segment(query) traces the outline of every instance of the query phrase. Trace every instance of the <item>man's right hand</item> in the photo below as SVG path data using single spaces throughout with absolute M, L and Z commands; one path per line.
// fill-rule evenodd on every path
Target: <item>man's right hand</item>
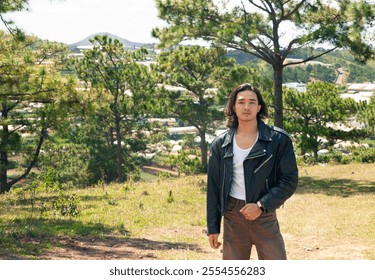
M 217 249 L 221 246 L 221 244 L 218 240 L 219 234 L 209 234 L 208 237 L 210 245 L 212 248 Z

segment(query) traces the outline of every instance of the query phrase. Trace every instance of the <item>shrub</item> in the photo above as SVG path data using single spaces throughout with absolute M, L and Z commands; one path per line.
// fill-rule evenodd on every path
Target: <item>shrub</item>
M 361 147 L 354 147 L 350 148 L 344 153 L 340 151 L 335 150 L 323 155 L 319 155 L 317 161 L 314 157 L 304 156 L 299 156 L 297 159 L 297 164 L 301 166 L 308 165 L 313 165 L 317 163 L 336 164 L 347 164 L 355 162 L 362 163 L 375 163 L 375 149 L 371 145 L 367 148 Z
M 90 157 L 87 149 L 83 145 L 68 143 L 59 143 L 55 140 L 46 142 L 44 150 L 39 159 L 39 167 L 41 171 L 39 177 L 39 179 L 50 187 L 50 185 L 60 184 L 64 186 L 82 187 L 86 186 L 92 181 L 92 177 L 88 170 L 89 166 L 89 159 Z
M 353 161 L 363 163 L 374 163 L 375 161 L 375 149 L 372 147 L 368 147 L 370 148 L 354 148 L 351 150 L 353 159 Z
M 176 166 L 178 170 L 179 174 L 183 173 L 187 175 L 198 174 L 202 173 L 202 165 L 200 160 L 195 150 L 193 150 L 188 152 L 184 151 L 180 151 L 177 156 L 173 155 L 169 157 L 169 162 L 171 166 Z M 193 157 L 189 157 L 189 155 L 193 155 Z

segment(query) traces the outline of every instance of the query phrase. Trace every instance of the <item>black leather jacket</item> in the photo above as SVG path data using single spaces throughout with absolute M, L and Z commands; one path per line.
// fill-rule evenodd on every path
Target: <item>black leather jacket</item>
M 282 205 L 294 192 L 297 186 L 298 178 L 298 172 L 295 155 L 291 139 L 285 131 L 276 127 L 271 127 L 267 125 L 262 121 L 258 121 L 258 127 L 259 133 L 258 140 L 245 160 L 244 165 L 246 200 L 247 203 L 255 203 L 259 200 L 267 211 L 274 211 Z M 220 233 L 220 227 L 221 219 L 227 207 L 227 202 L 231 188 L 233 172 L 233 148 L 232 141 L 236 130 L 233 128 L 218 136 L 211 144 L 208 166 L 207 195 L 207 220 L 208 234 Z

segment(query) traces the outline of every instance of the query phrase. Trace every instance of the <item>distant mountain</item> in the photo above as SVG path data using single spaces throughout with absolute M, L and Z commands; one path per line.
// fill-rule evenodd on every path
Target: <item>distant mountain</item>
M 116 39 L 120 41 L 124 46 L 126 48 L 142 47 L 142 46 L 146 45 L 146 43 L 134 42 L 128 40 L 120 37 L 110 33 L 103 32 L 99 33 L 93 34 L 78 42 L 68 45 L 69 49 L 72 50 L 73 50 L 79 47 L 84 47 L 82 48 L 88 47 L 93 45 L 88 41 L 98 35 L 102 36 L 105 35 L 113 39 Z

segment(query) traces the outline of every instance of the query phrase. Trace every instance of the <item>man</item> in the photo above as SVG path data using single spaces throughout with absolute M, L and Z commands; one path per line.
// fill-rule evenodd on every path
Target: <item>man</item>
M 252 245 L 256 247 L 259 259 L 286 260 L 286 253 L 283 238 L 280 232 L 275 210 L 281 206 L 294 192 L 297 186 L 298 172 L 293 146 L 290 138 L 286 132 L 278 128 L 266 125 L 261 119 L 268 117 L 267 107 L 258 89 L 249 84 L 242 84 L 235 87 L 231 93 L 228 101 L 225 113 L 228 118 L 227 126 L 229 130 L 216 138 L 211 145 L 208 169 L 207 194 L 207 218 L 208 236 L 211 247 L 217 249 L 221 245 L 218 240 L 220 232 L 221 219 L 224 215 L 223 260 L 250 260 Z

